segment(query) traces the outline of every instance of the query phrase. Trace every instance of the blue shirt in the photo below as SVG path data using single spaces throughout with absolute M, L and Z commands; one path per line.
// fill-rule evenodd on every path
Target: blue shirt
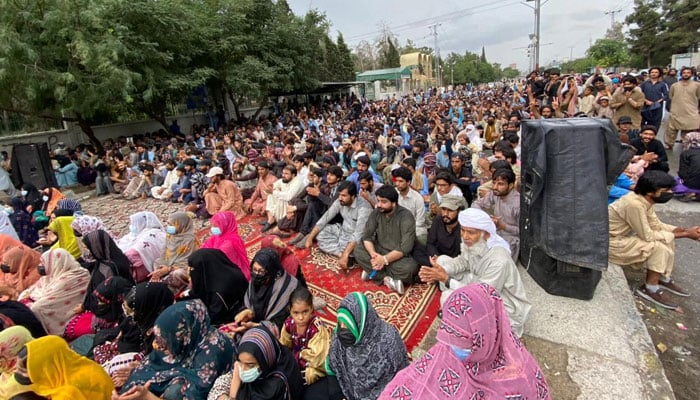
M 646 99 L 655 103 L 650 106 L 645 105 L 643 109 L 655 109 L 660 107 L 662 103 L 659 103 L 659 100 L 668 101 L 669 90 L 668 87 L 664 81 L 660 80 L 655 84 L 650 81 L 652 80 L 645 80 L 640 86 L 640 88 L 644 94 Z

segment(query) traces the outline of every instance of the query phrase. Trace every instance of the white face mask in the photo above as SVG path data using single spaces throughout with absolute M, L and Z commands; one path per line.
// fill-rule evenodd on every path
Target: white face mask
M 22 197 L 25 197 L 28 193 L 29 192 L 25 190 L 21 190 L 20 193 Z
M 48 201 L 49 200 L 49 196 L 45 195 L 42 197 L 43 202 L 44 201 Z

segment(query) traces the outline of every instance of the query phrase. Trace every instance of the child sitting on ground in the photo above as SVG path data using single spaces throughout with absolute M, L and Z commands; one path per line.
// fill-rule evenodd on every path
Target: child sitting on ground
M 316 314 L 313 303 L 313 297 L 306 287 L 298 287 L 290 296 L 291 316 L 285 320 L 280 336 L 281 344 L 291 349 L 302 375 L 305 385 L 310 385 L 325 376 L 325 360 L 328 354 L 330 346 L 330 331 Z

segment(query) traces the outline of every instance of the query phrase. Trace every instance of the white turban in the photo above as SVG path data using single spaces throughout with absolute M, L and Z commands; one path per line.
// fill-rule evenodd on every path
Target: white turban
M 481 230 L 489 233 L 490 236 L 487 241 L 487 247 L 490 249 L 497 246 L 502 247 L 507 250 L 510 255 L 511 251 L 510 245 L 500 236 L 496 232 L 496 227 L 490 216 L 485 212 L 481 210 L 473 208 L 469 208 L 458 213 L 458 221 L 462 227 L 471 228 Z

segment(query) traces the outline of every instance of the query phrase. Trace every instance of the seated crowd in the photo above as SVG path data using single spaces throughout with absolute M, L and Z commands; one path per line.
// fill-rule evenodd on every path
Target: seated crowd
M 216 125 L 219 129 L 196 125 L 185 135 L 174 122 L 169 131 L 106 141 L 98 152 L 90 144 L 53 152 L 56 160 L 75 162 L 78 182 L 94 186 L 96 196 L 111 194 L 119 201 L 166 201 L 183 205 L 163 222 L 150 210 L 130 215 L 128 233 L 116 238 L 99 218 L 83 214 L 80 202 L 65 197 L 58 187 L 37 188 L 27 182 L 10 194 L 0 217 L 0 367 L 0 397 L 11 399 L 317 399 L 464 398 L 551 398 L 544 375 L 520 339 L 531 307 L 516 265 L 520 244 L 520 120 L 575 114 L 577 97 L 554 89 L 554 105 L 532 85 L 514 88 L 418 92 L 402 99 L 369 102 L 353 97 L 320 100 L 307 109 L 295 107 L 280 115 Z M 656 127 L 644 125 L 631 143 L 640 153 L 623 173 L 633 184 L 610 205 L 611 261 L 623 264 L 648 263 L 647 281 L 636 294 L 667 308 L 677 307 L 666 292 L 684 296 L 688 293 L 671 279 L 675 238 L 700 239 L 699 227 L 681 228 L 661 223 L 650 206 L 670 200 L 677 181 L 669 175 L 664 145 L 655 144 Z M 336 258 L 342 274 L 361 267 L 360 279 L 383 285 L 400 296 L 413 284 L 436 284 L 442 292 L 438 343 L 411 364 L 398 329 L 381 319 L 364 293 L 352 292 L 339 303 L 336 327 L 328 327 L 316 313 L 320 303 L 309 291 L 296 250 L 314 247 Z M 237 228 L 243 217 L 267 234 L 251 260 Z M 200 243 L 194 224 L 196 218 L 209 219 L 209 236 Z M 684 135 L 690 151 L 698 149 L 698 133 Z M 606 88 L 583 90 L 582 96 L 624 89 Z M 529 97 L 531 115 L 521 106 Z M 561 99 L 570 102 L 562 111 Z

